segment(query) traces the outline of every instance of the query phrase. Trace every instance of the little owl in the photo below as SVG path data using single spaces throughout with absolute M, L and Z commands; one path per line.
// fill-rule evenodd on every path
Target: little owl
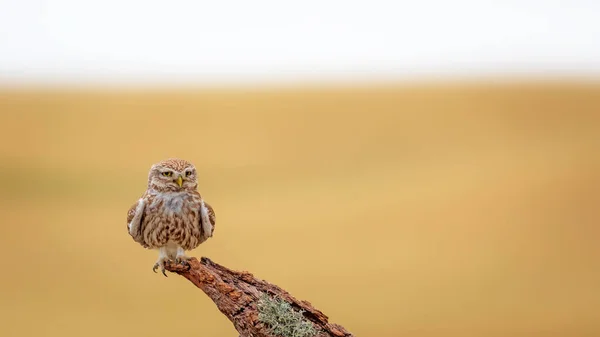
M 211 206 L 205 202 L 201 195 L 197 190 L 198 185 L 196 168 L 190 162 L 179 159 L 168 159 L 152 166 L 149 172 L 147 189 L 140 199 L 129 210 L 127 214 L 127 221 L 128 231 L 134 240 L 145 248 L 159 250 L 159 257 L 153 267 L 155 273 L 158 267 L 166 277 L 165 262 L 169 260 L 185 264 L 189 258 L 185 255 L 185 251 L 194 249 L 213 235 L 215 224 L 215 214 Z

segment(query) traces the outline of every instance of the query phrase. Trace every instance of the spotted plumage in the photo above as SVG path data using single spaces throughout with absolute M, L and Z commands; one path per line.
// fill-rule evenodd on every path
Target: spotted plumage
M 128 232 L 135 241 L 145 248 L 159 250 L 159 258 L 153 268 L 155 270 L 160 267 L 165 276 L 164 265 L 167 260 L 173 260 L 184 264 L 188 258 L 184 251 L 195 249 L 213 235 L 215 224 L 215 213 L 211 206 L 205 201 L 197 190 L 197 173 L 195 167 L 189 162 L 179 159 L 169 159 L 153 165 L 149 171 L 147 189 L 140 199 L 128 210 L 127 221 Z

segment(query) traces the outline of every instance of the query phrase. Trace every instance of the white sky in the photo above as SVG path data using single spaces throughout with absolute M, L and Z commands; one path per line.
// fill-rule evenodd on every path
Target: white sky
M 204 1 L 101 0 L 95 1 L 73 0 L 0 0 L 0 82 L 6 83 L 34 81 L 40 82 L 183 81 L 209 82 L 214 81 L 281 80 L 337 78 L 460 75 L 496 73 L 561 74 L 600 75 L 600 0 L 579 1 L 521 0 L 488 1 L 484 0 L 396 1 L 255 0 L 235 1 L 218 0 Z

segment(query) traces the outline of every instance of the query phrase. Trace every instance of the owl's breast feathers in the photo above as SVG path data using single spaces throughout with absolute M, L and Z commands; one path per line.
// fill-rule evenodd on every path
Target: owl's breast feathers
M 127 217 L 128 229 L 134 240 L 146 248 L 159 248 L 165 245 L 170 241 L 175 243 L 187 251 L 193 249 L 213 235 L 215 223 L 215 214 L 211 206 L 202 199 L 199 193 L 183 192 L 179 193 L 147 193 L 134 205 L 129 209 Z M 211 223 L 203 225 L 203 220 Z M 203 204 L 207 209 L 202 210 Z M 204 212 L 208 217 L 202 216 Z

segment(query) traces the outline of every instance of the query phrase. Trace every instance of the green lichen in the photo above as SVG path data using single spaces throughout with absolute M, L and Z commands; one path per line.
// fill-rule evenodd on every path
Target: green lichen
M 269 326 L 273 335 L 287 337 L 312 337 L 316 335 L 317 331 L 312 323 L 303 318 L 302 311 L 295 311 L 289 303 L 279 298 L 274 298 L 262 293 L 258 303 L 259 320 Z

